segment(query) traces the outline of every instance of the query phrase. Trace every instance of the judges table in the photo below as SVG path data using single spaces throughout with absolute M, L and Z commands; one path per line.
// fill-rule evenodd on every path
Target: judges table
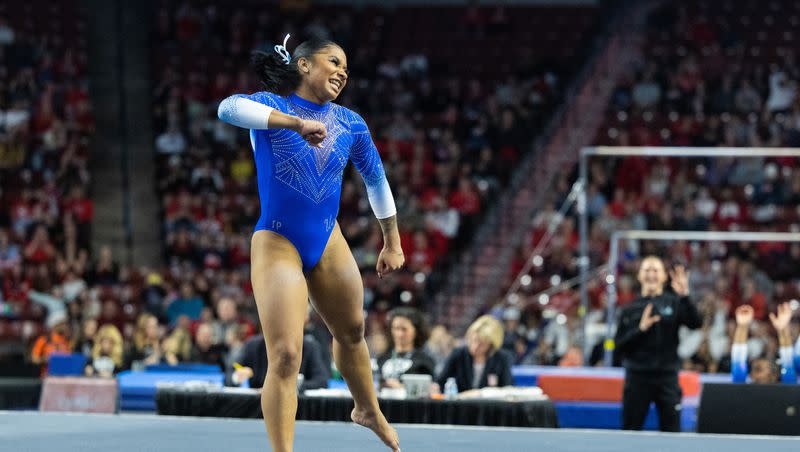
M 463 425 L 527 427 L 559 427 L 554 404 L 548 400 L 524 401 L 476 400 L 380 399 L 379 403 L 382 411 L 390 422 Z M 253 390 L 209 388 L 205 389 L 169 387 L 159 389 L 156 395 L 157 413 L 164 415 L 203 416 L 249 418 L 261 418 L 260 394 Z M 353 403 L 352 399 L 344 397 L 312 397 L 300 395 L 298 399 L 297 419 L 320 421 L 349 421 Z

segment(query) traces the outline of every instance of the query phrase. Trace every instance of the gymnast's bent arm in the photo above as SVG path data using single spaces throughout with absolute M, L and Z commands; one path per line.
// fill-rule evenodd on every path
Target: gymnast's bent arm
M 238 127 L 255 130 L 278 129 L 288 129 L 296 132 L 313 145 L 317 145 L 323 141 L 326 135 L 325 125 L 320 122 L 311 120 L 305 120 L 301 118 L 283 113 L 276 108 L 256 101 L 244 95 L 233 95 L 223 100 L 218 107 L 218 118 L 227 123 Z
M 395 202 L 377 149 L 372 139 L 365 121 L 357 113 L 352 113 L 351 128 L 354 138 L 354 143 L 351 150 L 351 159 L 364 180 L 370 204 L 383 232 L 384 246 L 378 259 L 376 267 L 379 277 L 398 269 L 404 264 L 404 256 L 401 245 L 397 222 Z

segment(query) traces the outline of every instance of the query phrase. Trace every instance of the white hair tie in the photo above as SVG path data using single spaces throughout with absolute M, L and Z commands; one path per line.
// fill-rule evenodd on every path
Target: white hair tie
M 287 34 L 284 39 L 283 45 L 274 45 L 274 49 L 282 58 L 287 66 L 291 60 L 291 56 L 286 47 L 287 42 L 291 34 Z

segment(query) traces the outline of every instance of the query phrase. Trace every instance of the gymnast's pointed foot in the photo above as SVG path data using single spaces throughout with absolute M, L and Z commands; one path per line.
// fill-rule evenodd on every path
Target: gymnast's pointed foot
M 399 439 L 398 435 L 395 429 L 391 427 L 388 422 L 380 411 L 372 412 L 355 407 L 351 414 L 351 418 L 354 422 L 371 430 L 394 452 L 400 452 Z

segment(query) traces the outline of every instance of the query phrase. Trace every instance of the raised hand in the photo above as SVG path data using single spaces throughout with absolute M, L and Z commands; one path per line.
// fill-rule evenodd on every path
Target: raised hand
M 640 320 L 639 327 L 640 331 L 644 332 L 648 331 L 651 327 L 661 319 L 659 315 L 651 315 L 653 307 L 652 303 L 649 303 L 645 308 L 643 312 L 642 316 Z
M 735 311 L 736 322 L 738 326 L 749 326 L 752 321 L 754 316 L 754 312 L 753 308 L 749 305 L 742 305 L 737 307 Z
M 327 135 L 327 131 L 325 126 L 322 122 L 311 120 L 302 120 L 298 132 L 308 143 L 318 148 Z
M 777 332 L 784 331 L 788 326 L 791 320 L 792 315 L 792 311 L 789 303 L 782 303 L 777 306 L 777 313 L 770 313 L 769 318 L 773 326 Z
M 681 296 L 686 296 L 689 294 L 688 273 L 683 265 L 679 265 L 669 272 L 671 280 L 671 286 L 676 293 Z

